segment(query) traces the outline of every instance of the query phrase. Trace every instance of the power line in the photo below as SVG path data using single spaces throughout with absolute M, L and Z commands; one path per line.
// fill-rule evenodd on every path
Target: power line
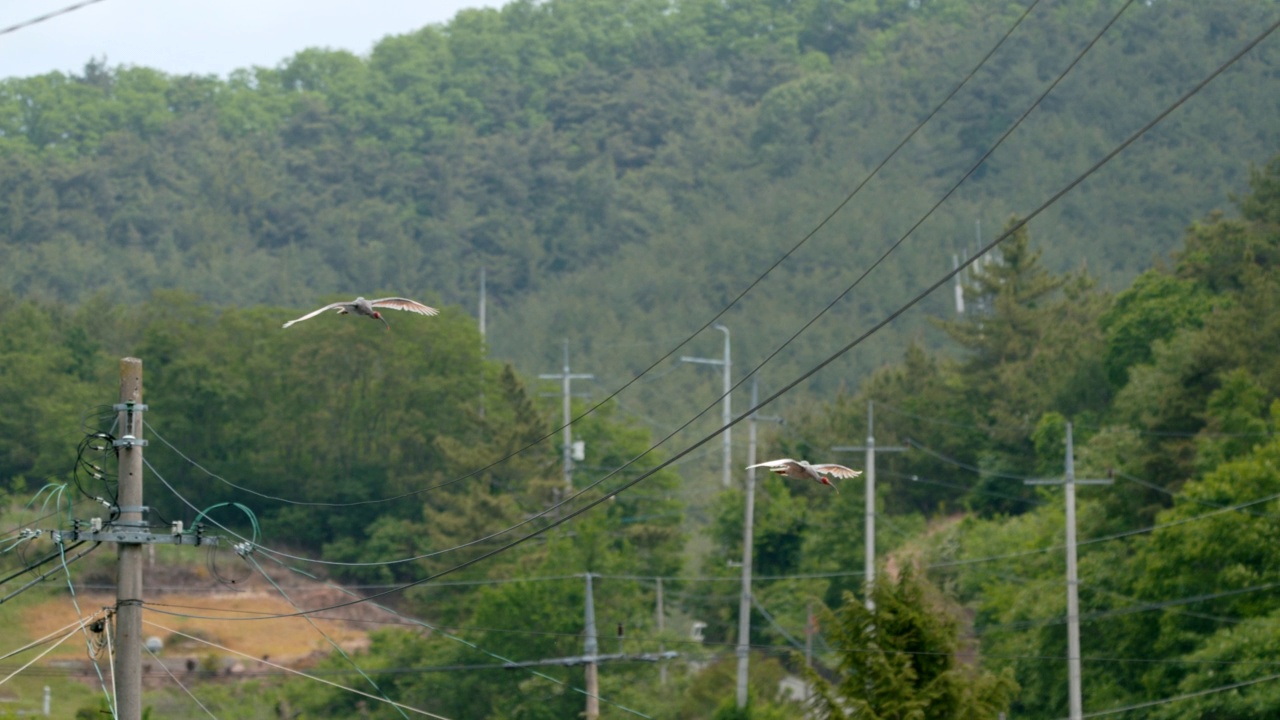
M 1185 492 L 1177 493 L 1150 482 L 1121 471 L 1116 470 L 1115 475 L 1124 479 L 1167 495 L 1175 499 L 1180 499 L 1207 507 L 1220 508 L 1228 507 L 1222 504 L 1199 499 L 1191 496 Z M 1261 518 L 1280 521 L 1280 517 L 1264 512 L 1242 509 L 1241 512 Z
M 1152 707 L 1231 690 L 1280 679 L 1280 673 L 1269 676 L 1218 687 L 1203 690 L 1163 699 L 1145 702 L 1113 709 L 1084 714 L 1084 718 L 1100 717 Z
M 1280 499 L 1280 492 L 1231 506 L 1223 507 L 1209 513 L 1081 541 L 1077 544 L 1082 546 L 1101 543 L 1189 523 L 1263 503 Z M 984 557 L 932 563 L 924 566 L 926 570 L 975 564 L 1047 553 L 1062 549 L 1062 544 L 1048 547 Z M 655 581 L 659 578 L 672 581 L 739 582 L 737 577 L 713 577 L 685 578 L 676 576 L 603 575 L 602 578 L 642 581 Z M 757 576 L 757 580 L 787 580 L 861 576 L 862 572 L 801 573 L 778 576 Z M 499 583 L 565 579 L 572 576 L 551 576 L 547 577 L 496 579 L 469 581 L 456 581 L 450 584 L 495 584 Z M 377 598 L 407 587 L 403 584 L 394 585 L 372 586 L 387 589 L 367 599 Z M 339 605 L 305 611 L 311 613 L 347 606 L 355 603 L 344 603 Z M 150 607 L 184 607 L 165 603 L 147 602 Z M 258 619 L 268 619 L 293 615 L 267 615 Z M 204 608 L 185 606 L 189 609 L 210 610 L 214 608 Z M 229 619 L 224 617 L 206 618 L 209 619 Z
M 449 720 L 448 718 L 417 708 L 393 701 L 352 688 L 260 658 L 255 657 L 208 640 L 151 622 L 144 619 L 143 623 L 178 636 L 227 652 L 276 668 L 290 674 L 295 675 L 328 685 L 374 700 L 391 705 L 398 708 L 441 720 Z
M 152 657 L 174 683 L 200 707 L 208 716 L 217 720 L 216 716 L 172 673 L 164 662 L 144 643 L 143 647 Z
M 688 344 L 701 333 L 714 325 L 745 296 L 753 290 L 770 274 L 827 225 L 897 154 L 968 83 L 1019 27 L 1041 0 L 1033 0 L 997 42 L 964 77 L 881 161 L 830 213 L 711 318 L 638 374 L 597 403 L 570 420 L 569 426 L 590 415 L 676 354 L 678 350 Z M 508 460 L 544 442 L 565 429 L 561 426 L 485 466 L 453 479 L 388 498 L 340 503 L 300 501 L 266 495 L 237 486 L 233 486 L 265 498 L 296 505 L 328 507 L 346 507 L 395 501 L 454 484 L 475 476 Z M 851 286 L 832 305 L 849 292 L 905 240 L 905 236 L 896 243 Z M 231 484 L 188 458 L 182 457 L 212 476 Z M 1003 136 L 982 159 L 984 159 L 1004 140 Z M 679 427 L 677 432 L 691 425 L 692 420 Z M 802 327 L 801 332 L 808 328 L 817 318 Z M 736 423 L 730 423 L 721 428 L 722 432 Z M 976 165 L 965 175 L 965 179 L 976 169 Z M 782 346 L 790 344 L 795 335 Z M 697 414 L 694 419 L 701 417 L 705 412 Z M 826 313 L 825 309 L 818 317 Z M 656 449 L 657 444 L 649 449 Z
M 1280 581 L 1238 589 L 1152 602 L 1110 610 L 1080 613 L 1081 622 L 1116 618 L 1154 610 L 1158 610 L 1262 591 L 1280 589 Z M 983 634 L 991 630 L 1022 629 L 1064 624 L 1068 622 L 1066 615 L 1051 618 L 985 625 L 981 629 L 975 628 L 975 632 Z
M 836 304 L 846 296 L 856 287 L 877 267 L 907 239 L 934 211 L 944 203 L 967 178 L 973 174 L 977 169 L 1004 141 L 1012 132 L 1018 128 L 1025 119 L 1040 103 L 1074 67 L 1112 25 L 1132 2 L 1134 0 L 1128 0 L 1118 13 L 1097 33 L 1093 39 L 1077 56 L 1067 67 L 1046 89 L 1032 104 L 988 150 L 977 162 L 973 164 L 970 168 L 951 188 L 948 192 L 944 194 L 922 218 L 918 221 L 875 262 L 869 267 L 843 292 L 830 302 L 827 306 L 782 344 L 751 372 L 748 376 L 752 375 L 771 360 L 801 334 L 811 326 Z M 313 560 L 281 553 L 281 556 L 306 562 L 313 562 L 323 564 L 348 565 L 361 566 L 369 566 L 385 564 L 394 564 L 446 553 L 461 549 L 493 539 L 510 532 L 526 524 L 550 515 L 561 507 L 574 500 L 580 497 L 587 492 L 596 487 L 617 473 L 617 470 L 606 475 L 599 480 L 590 484 L 577 493 L 570 496 L 561 501 L 544 511 L 524 520 L 496 533 L 483 537 L 471 542 L 462 544 L 448 549 L 421 556 L 377 563 L 361 563 L 357 564 L 351 563 L 344 563 L 332 561 Z M 905 139 L 899 145 L 870 175 L 850 194 L 848 198 L 820 223 L 812 232 L 807 235 L 793 248 L 792 252 L 816 233 L 854 196 L 878 171 L 911 138 L 929 118 L 933 117 L 933 113 L 926 120 L 921 122 L 912 133 Z M 737 420 L 727 422 L 716 432 L 700 441 L 691 448 L 660 465 L 658 467 L 623 485 L 622 489 L 628 488 L 634 485 L 635 483 L 645 479 L 658 470 L 662 469 L 669 465 L 670 463 L 686 454 L 693 449 L 698 447 L 707 442 L 711 439 L 722 433 L 727 433 L 732 426 L 742 419 L 740 416 Z M 850 345 L 818 366 L 798 380 L 794 382 L 768 399 L 758 407 L 761 407 L 771 402 L 783 393 L 788 391 L 801 381 L 815 373 L 820 369 L 834 360 L 838 356 L 843 354 L 853 347 L 854 344 L 861 341 L 861 338 Z M 427 490 L 444 486 L 462 480 L 497 464 L 507 458 L 503 458 L 487 466 L 468 475 L 433 486 L 433 488 L 427 488 L 400 495 L 395 498 L 388 498 L 391 500 L 407 497 Z M 959 86 L 934 110 L 935 114 L 947 100 L 955 94 L 982 65 L 995 51 L 994 47 L 993 49 Z M 645 456 L 671 438 L 676 433 L 671 433 L 647 450 L 634 458 L 618 470 L 628 467 L 641 457 Z M 924 296 L 920 296 L 901 309 L 893 315 L 886 321 L 872 330 L 871 332 L 863 336 L 863 339 L 871 334 L 909 308 L 919 301 Z M 359 501 L 352 503 L 335 504 L 327 503 L 296 503 L 298 504 L 336 506 L 345 506 L 367 504 L 373 502 L 382 502 L 380 501 Z M 559 429 L 567 431 L 568 426 L 577 420 L 592 412 L 601 405 L 604 401 L 596 405 L 578 417 L 570 421 Z M 699 413 L 678 428 L 676 432 L 681 431 L 686 428 L 708 411 L 708 408 Z M 548 526 L 529 535 L 525 539 L 538 535 L 551 527 L 558 526 L 563 521 L 554 521 Z M 948 275 L 942 282 L 944 282 L 956 273 L 968 266 L 972 260 L 962 265 L 957 267 L 953 273 Z M 737 297 L 741 298 L 763 279 L 764 275 L 763 275 Z M 1007 232 L 992 242 L 987 248 L 993 247 L 1000 242 L 1011 233 Z M 1010 30 L 1010 34 L 1017 26 L 1036 3 L 1034 1 L 1026 12 Z M 702 329 L 712 326 L 716 323 L 714 322 L 729 308 L 727 307 Z M 773 267 L 776 267 L 791 254 L 790 252 L 776 262 Z M 1043 210 L 1043 206 L 1026 219 L 1029 220 Z M 600 501 L 597 501 L 583 508 L 583 511 L 592 507 Z M 673 349 L 671 353 L 659 360 L 660 363 L 676 351 Z M 615 395 L 619 393 L 628 386 L 625 385 L 613 394 Z M 507 456 L 508 458 L 523 451 L 523 449 Z M 535 442 L 541 442 L 552 435 L 549 435 Z M 1000 44 L 1008 37 L 1008 33 L 1001 39 Z M 725 393 L 726 397 L 732 391 L 732 387 Z M 607 497 L 615 494 L 620 491 L 612 491 Z M 717 399 L 717 403 L 723 400 L 725 396 Z M 746 380 L 745 376 L 738 384 L 739 385 Z M 576 512 L 567 517 L 576 516 Z M 517 541 L 517 543 L 525 541 L 522 539 Z M 275 551 L 267 550 L 267 552 L 279 552 Z M 657 363 L 649 368 L 651 370 Z M 1075 185 L 1072 185 L 1067 188 L 1069 189 Z M 1066 194 L 1064 190 L 1061 194 Z M 610 399 L 606 397 L 605 401 Z M 733 302 L 737 302 L 736 298 Z M 764 274 L 767 275 L 769 271 Z
M 306 611 L 313 612 L 355 604 L 413 587 L 462 569 L 511 549 L 576 517 L 635 485 L 712 440 L 725 430 L 771 403 L 857 346 L 912 308 L 980 257 L 1020 230 L 1073 189 L 1090 177 L 1194 96 L 1280 27 L 1278 19 L 1189 90 L 1078 176 L 989 243 L 974 257 L 946 273 L 893 312 L 822 361 L 716 432 L 709 434 L 637 478 L 628 481 L 598 498 L 549 522 L 546 526 L 445 570 L 404 584 L 397 590 L 389 590 L 364 599 Z M 578 497 L 611 477 L 607 475 L 556 506 L 557 508 Z M 686 425 L 712 409 L 713 404 L 691 419 Z M 531 521 L 527 520 L 499 533 L 504 533 Z M 493 534 L 482 541 L 498 536 Z
M 384 700 L 390 702 L 390 698 L 374 679 L 368 676 L 355 662 L 346 651 L 309 616 L 303 615 L 303 619 L 324 638 L 353 669 L 372 686 Z M 242 557 L 256 569 L 269 584 L 277 590 L 287 603 L 296 609 L 299 609 L 297 605 L 282 587 L 275 582 L 249 553 L 245 553 Z M 402 717 L 408 718 L 403 709 L 397 706 L 393 706 Z
M 900 473 L 888 470 L 882 470 L 884 474 L 915 483 L 935 485 L 964 491 L 968 494 L 980 495 L 994 497 L 1036 506 L 1047 504 L 1043 500 L 1018 496 L 980 489 L 969 486 L 924 478 L 916 474 Z
M 102 614 L 102 611 L 88 618 L 76 623 L 76 627 L 69 632 L 48 648 L 19 668 L 0 680 L 0 686 L 14 677 L 51 652 L 82 629 L 86 623 L 93 619 L 98 615 Z
M 2 29 L 0 29 L 0 35 L 12 33 L 22 29 L 57 17 L 103 1 L 104 0 L 85 0 L 63 8 Z

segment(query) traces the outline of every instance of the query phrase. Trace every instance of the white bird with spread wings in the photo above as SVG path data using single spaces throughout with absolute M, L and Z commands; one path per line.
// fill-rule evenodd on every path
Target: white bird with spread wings
M 338 314 L 356 314 L 382 321 L 389 331 L 389 324 L 376 308 L 386 308 L 406 311 L 428 316 L 434 316 L 438 314 L 438 310 L 408 298 L 393 297 L 371 300 L 367 300 L 361 296 L 352 301 L 332 303 L 296 319 L 284 323 L 282 327 L 287 328 L 294 324 L 314 317 L 330 310 L 336 310 Z
M 854 478 L 862 474 L 862 471 L 856 471 L 842 465 L 826 463 L 822 464 L 812 464 L 807 461 L 784 458 L 751 465 L 747 469 L 763 467 L 781 476 L 793 479 L 810 479 L 833 488 L 838 492 L 838 488 L 830 482 L 826 475 L 841 479 Z

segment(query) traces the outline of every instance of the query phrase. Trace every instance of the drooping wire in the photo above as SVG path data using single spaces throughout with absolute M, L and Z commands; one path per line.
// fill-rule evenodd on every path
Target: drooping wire
M 238 535 L 242 540 L 245 548 L 257 547 L 261 537 L 261 528 L 255 513 L 249 508 L 241 503 L 231 502 L 221 502 L 198 512 L 192 524 L 193 529 L 199 530 L 201 520 L 207 518 L 218 527 L 231 532 L 228 528 L 209 517 L 211 511 L 225 507 L 231 507 L 239 510 L 248 518 L 252 531 L 251 537 L 246 539 Z M 207 565 L 212 576 L 220 583 L 225 586 L 233 586 L 239 583 L 240 579 L 224 577 L 217 564 L 217 546 L 210 546 L 207 556 Z M 155 473 L 162 481 L 172 491 L 171 487 L 159 474 Z M 241 553 L 241 547 L 237 546 L 236 551 Z M 179 498 L 186 502 L 185 498 Z
M 303 619 L 326 640 L 351 667 L 363 678 L 369 683 L 382 699 L 391 702 L 390 698 L 374 679 L 364 672 L 350 655 L 308 615 L 302 615 Z M 288 594 L 261 566 L 253 556 L 251 551 L 247 550 L 241 556 L 254 567 L 263 578 L 280 593 L 287 603 L 296 609 L 300 609 Z M 408 716 L 398 705 L 393 705 L 401 716 L 408 720 Z
M 118 698 L 118 693 L 116 687 L 116 674 L 114 670 L 116 663 L 114 655 L 114 650 L 111 639 L 116 633 L 116 627 L 114 626 L 107 629 L 105 633 L 105 639 L 108 652 L 108 657 L 110 665 L 113 669 L 111 676 L 111 695 Z M 118 718 L 115 705 L 109 697 L 111 714 L 113 718 Z M 108 621 L 111 621 L 117 616 L 113 613 L 108 615 Z
M 410 624 L 422 627 L 507 664 L 515 663 L 514 661 L 479 646 L 472 642 L 448 632 L 440 626 L 431 624 L 403 614 L 385 605 L 371 601 L 369 604 Z M 268 556 L 275 563 L 288 570 L 313 580 L 323 582 L 326 586 L 337 590 L 348 596 L 359 598 L 360 596 L 347 588 L 319 578 L 304 570 L 287 564 L 276 558 Z M 572 685 L 530 667 L 525 667 L 531 674 L 584 695 L 591 696 L 586 690 Z M 595 699 L 629 713 L 644 718 L 651 717 L 638 711 L 607 699 L 596 694 Z M 535 578 L 539 580 L 556 579 L 554 580 L 577 579 L 577 576 L 557 576 L 553 578 Z M 514 581 L 526 581 L 518 579 Z
M 95 651 L 95 640 L 91 637 L 88 627 L 82 622 L 88 654 L 97 674 L 113 718 L 118 718 L 112 692 L 108 691 L 106 682 L 97 661 L 97 656 L 100 651 Z M 60 533 L 54 535 L 54 541 L 58 548 L 61 561 L 61 567 L 65 574 L 67 585 L 71 595 L 72 603 L 78 618 L 83 617 L 75 592 L 65 554 L 64 545 Z M 110 642 L 110 632 L 105 635 L 109 645 Z M 114 686 L 114 673 L 112 673 L 112 683 Z
M 97 453 L 105 456 L 109 453 L 115 455 L 117 451 L 113 444 L 115 438 L 108 432 L 92 432 L 86 434 L 77 447 L 77 458 L 73 468 L 72 479 L 82 494 L 91 499 L 103 501 L 101 496 L 85 488 L 96 482 L 102 485 L 103 491 L 112 506 L 116 504 L 117 483 L 115 475 L 105 467 L 86 458 L 87 453 Z

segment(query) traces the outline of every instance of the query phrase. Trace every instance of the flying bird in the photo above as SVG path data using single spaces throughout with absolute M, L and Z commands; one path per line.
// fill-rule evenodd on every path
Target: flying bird
M 294 324 L 311 318 L 330 310 L 336 310 L 338 314 L 356 314 L 382 321 L 389 331 L 389 324 L 376 308 L 386 308 L 407 311 L 428 316 L 434 316 L 438 314 L 438 310 L 413 300 L 405 298 L 393 297 L 374 300 L 367 300 L 361 296 L 352 301 L 332 303 L 296 319 L 284 323 L 282 327 L 287 328 Z
M 811 464 L 807 461 L 784 458 L 751 465 L 746 469 L 764 467 L 781 476 L 793 479 L 810 479 L 831 487 L 838 493 L 838 488 L 824 475 L 829 475 L 836 478 L 854 478 L 862 474 L 862 471 L 857 471 L 838 464 Z

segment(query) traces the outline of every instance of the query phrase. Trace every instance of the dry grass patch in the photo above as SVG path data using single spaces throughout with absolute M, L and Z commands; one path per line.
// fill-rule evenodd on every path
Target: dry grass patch
M 273 662 L 296 663 L 318 652 L 327 655 L 333 648 L 303 617 L 249 620 L 256 615 L 293 613 L 297 611 L 275 591 L 256 590 L 234 593 L 170 593 L 148 596 L 143 612 L 143 637 L 158 636 L 165 644 L 165 654 L 208 655 L 233 655 L 205 643 L 171 634 L 170 629 L 259 658 L 267 655 Z M 69 598 L 61 598 L 24 608 L 21 619 L 22 627 L 33 640 L 76 621 L 75 610 Z M 348 650 L 363 648 L 368 643 L 364 629 L 342 620 L 314 619 L 315 623 L 336 642 Z M 114 595 L 96 594 L 79 595 L 80 607 L 87 615 L 115 603 Z M 52 653 L 56 657 L 85 656 L 84 641 L 73 637 Z M 291 597 L 303 607 L 314 607 L 313 593 L 287 588 Z M 154 610 L 191 615 L 209 616 L 223 619 L 175 617 Z

